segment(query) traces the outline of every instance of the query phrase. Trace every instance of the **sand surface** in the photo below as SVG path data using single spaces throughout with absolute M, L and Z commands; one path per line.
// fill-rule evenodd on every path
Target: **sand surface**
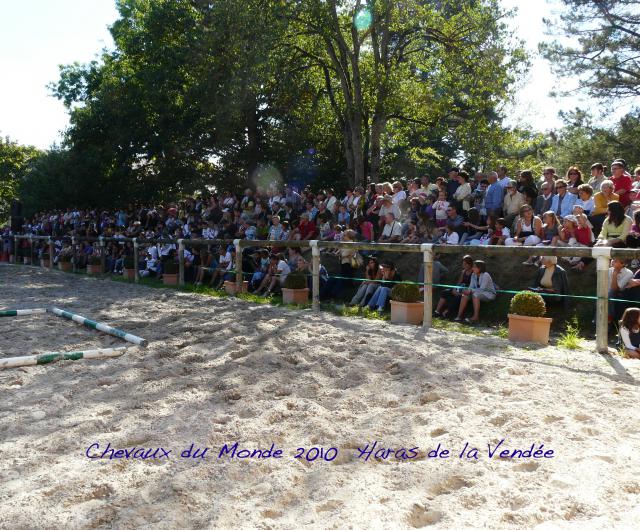
M 0 266 L 0 308 L 31 308 L 55 304 L 149 339 L 148 349 L 132 347 L 122 358 L 67 362 L 0 371 L 0 529 L 53 528 L 257 528 L 261 529 L 518 528 L 640 528 L 640 420 L 638 415 L 640 363 L 615 357 L 608 359 L 586 350 L 520 349 L 499 338 L 433 331 L 425 335 L 418 328 L 258 305 L 234 299 L 218 299 L 22 267 Z M 0 357 L 118 345 L 122 342 L 49 315 L 0 319 Z M 168 458 L 89 459 L 86 448 L 96 443 L 90 455 L 100 454 L 109 442 L 116 449 L 146 448 L 172 450 Z M 487 454 L 502 438 L 508 450 L 542 444 L 555 458 L 498 459 Z M 224 443 L 242 448 L 282 449 L 282 459 L 217 458 Z M 338 448 L 333 461 L 295 459 L 297 447 Z M 376 443 L 378 448 L 408 449 L 382 458 L 358 458 L 358 449 Z M 204 459 L 181 458 L 179 453 L 193 443 L 208 450 Z M 457 457 L 467 442 L 478 449 L 478 460 Z M 438 446 L 451 452 L 449 459 L 427 457 Z M 417 457 L 402 460 L 416 446 Z

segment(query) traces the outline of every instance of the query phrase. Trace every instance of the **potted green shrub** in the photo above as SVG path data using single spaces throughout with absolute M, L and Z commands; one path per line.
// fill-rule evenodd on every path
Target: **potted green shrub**
M 69 254 L 65 253 L 61 253 L 59 256 L 58 261 L 58 266 L 60 270 L 65 271 L 71 271 L 73 267 L 72 266 L 72 256 Z
M 548 345 L 550 326 L 553 319 L 544 317 L 546 310 L 546 305 L 542 296 L 537 293 L 529 291 L 523 291 L 516 294 L 512 299 L 510 305 L 510 311 L 508 315 L 509 323 L 509 340 L 517 342 L 533 342 Z
M 88 258 L 87 269 L 87 274 L 102 274 L 102 260 L 100 256 L 95 256 L 93 255 Z
M 237 291 L 237 284 L 235 280 L 224 280 L 224 288 L 227 294 L 231 295 L 235 295 Z M 245 293 L 248 292 L 248 287 L 249 281 L 243 281 L 242 288 L 241 292 Z
M 173 259 L 169 259 L 163 263 L 163 273 L 162 277 L 164 285 L 178 285 L 178 279 L 179 265 L 177 261 Z
M 30 264 L 31 262 L 31 248 L 29 247 L 23 247 L 22 249 L 22 253 L 23 263 L 26 264 Z
M 131 281 L 135 278 L 136 272 L 135 267 L 134 260 L 133 256 L 125 256 L 123 259 L 123 276 Z
M 50 264 L 50 255 L 47 253 L 43 253 L 41 256 L 41 258 L 40 263 L 43 268 L 49 268 Z
M 416 284 L 405 284 L 401 283 L 395 285 L 391 291 L 391 322 L 396 323 L 420 325 L 423 321 L 424 309 L 424 305 L 421 299 L 419 288 Z
M 307 278 L 305 274 L 301 272 L 294 272 L 289 274 L 288 273 L 282 288 L 282 298 L 284 304 L 304 304 L 308 302 L 309 294 L 309 290 L 307 286 Z

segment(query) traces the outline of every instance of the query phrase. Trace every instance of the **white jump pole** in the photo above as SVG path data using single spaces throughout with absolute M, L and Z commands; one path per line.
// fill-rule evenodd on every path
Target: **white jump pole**
M 0 317 L 11 317 L 29 315 L 46 313 L 46 309 L 42 308 L 37 308 L 35 309 L 28 309 L 8 310 L 4 310 L 0 311 Z
M 98 359 L 103 358 L 117 357 L 122 355 L 126 351 L 127 347 L 119 347 L 115 348 L 97 349 L 92 350 L 73 352 L 56 352 L 0 359 L 0 369 L 6 369 L 24 366 L 39 365 L 51 363 L 62 360 Z
M 51 307 L 49 311 L 58 316 L 72 320 L 85 326 L 108 334 L 120 338 L 124 340 L 143 347 L 147 346 L 148 342 L 147 340 L 112 327 L 89 319 L 82 316 L 65 311 L 55 307 Z

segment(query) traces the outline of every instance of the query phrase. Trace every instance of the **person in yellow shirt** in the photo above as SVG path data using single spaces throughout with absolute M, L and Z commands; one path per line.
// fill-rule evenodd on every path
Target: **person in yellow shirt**
M 596 236 L 599 234 L 606 217 L 608 204 L 613 201 L 618 201 L 619 197 L 618 195 L 614 193 L 614 183 L 610 180 L 605 180 L 601 182 L 600 187 L 601 191 L 597 193 L 593 196 L 594 202 L 594 208 L 590 215 L 590 220 L 593 226 L 593 231 Z

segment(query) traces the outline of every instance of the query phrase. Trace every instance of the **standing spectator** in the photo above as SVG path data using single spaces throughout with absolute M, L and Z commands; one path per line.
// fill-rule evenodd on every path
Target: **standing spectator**
M 551 167 L 546 167 L 543 171 L 543 177 L 540 182 L 541 185 L 546 182 L 550 184 L 552 193 L 555 193 L 555 185 L 557 178 L 556 168 Z
M 471 208 L 471 198 L 472 190 L 469 181 L 469 175 L 465 171 L 461 171 L 458 176 L 458 181 L 459 185 L 453 195 L 458 211 L 465 213 Z
M 445 187 L 446 195 L 449 200 L 453 200 L 456 191 L 460 184 L 458 179 L 460 171 L 458 168 L 450 168 L 448 172 L 448 180 Z
M 489 184 L 486 190 L 484 204 L 487 214 L 496 217 L 501 217 L 504 198 L 504 189 L 501 184 L 497 180 L 499 175 L 495 172 L 490 172 L 487 177 Z
M 511 179 L 507 176 L 507 169 L 505 166 L 501 166 L 498 168 L 497 175 L 497 183 L 501 186 L 503 190 L 506 190 L 507 186 L 511 183 L 512 183 Z
M 604 167 L 602 163 L 596 163 L 591 166 L 591 178 L 588 183 L 592 188 L 595 193 L 600 192 L 602 183 L 605 179 L 604 171 Z

